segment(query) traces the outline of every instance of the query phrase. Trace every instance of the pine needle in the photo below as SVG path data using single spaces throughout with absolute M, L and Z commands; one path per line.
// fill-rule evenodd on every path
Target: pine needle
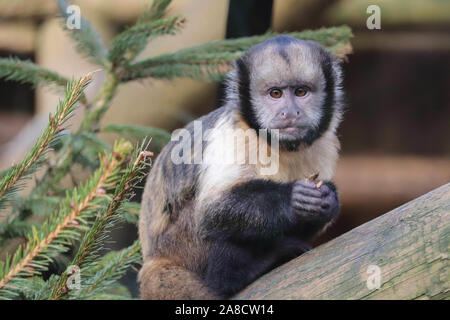
M 66 88 L 70 81 L 64 77 L 54 72 L 38 66 L 30 61 L 23 61 L 17 58 L 10 57 L 12 58 L 0 58 L 0 77 L 10 81 L 14 81 L 20 83 L 25 83 L 33 85 L 34 87 L 45 84 L 51 87 L 54 86 L 58 88 Z
M 148 170 L 151 153 L 144 151 L 145 143 L 144 141 L 140 147 L 136 149 L 127 166 L 121 174 L 122 178 L 116 187 L 112 197 L 112 200 L 104 209 L 97 212 L 97 217 L 90 229 L 84 236 L 72 262 L 71 265 L 75 265 L 83 269 L 84 278 L 86 279 L 86 269 L 83 265 L 95 263 L 98 258 L 99 252 L 110 228 L 115 225 L 120 217 L 118 215 L 121 205 L 130 200 L 134 194 L 133 190 L 136 186 L 145 176 Z M 68 275 L 66 271 L 60 278 L 57 284 L 55 285 L 49 298 L 52 299 L 60 299 L 64 297 L 67 292 L 66 285 Z
M 63 126 L 73 111 L 76 104 L 79 100 L 83 91 L 90 81 L 92 74 L 88 74 L 79 81 L 72 81 L 67 87 L 65 98 L 59 104 L 54 115 L 49 115 L 49 123 L 40 138 L 33 147 L 30 152 L 23 161 L 17 164 L 13 165 L 9 172 L 3 178 L 0 183 L 0 209 L 4 208 L 8 200 L 21 186 L 16 184 L 22 179 L 33 172 L 42 161 L 46 152 L 51 145 L 58 138 L 58 134 L 64 129 Z
M 129 139 L 133 138 L 144 139 L 150 137 L 152 138 L 152 150 L 158 149 L 159 150 L 171 140 L 171 134 L 164 130 L 158 128 L 145 126 L 125 124 L 108 124 L 101 129 L 101 132 L 116 133 L 123 137 L 129 138 Z
M 79 292 L 75 292 L 74 298 L 79 299 L 97 299 L 103 293 L 116 284 L 117 281 L 129 270 L 130 266 L 141 263 L 140 243 L 136 240 L 132 245 L 127 248 L 108 254 L 107 259 L 93 262 L 93 263 L 85 268 L 84 276 L 86 280 L 82 285 Z
M 152 4 L 149 9 L 144 11 L 140 17 L 137 22 L 137 24 L 154 21 L 160 19 L 162 19 L 166 14 L 168 5 L 171 3 L 171 0 L 153 0 Z
M 202 81 L 218 81 L 223 79 L 225 73 L 231 69 L 231 62 L 242 55 L 249 48 L 268 39 L 276 34 L 269 32 L 264 35 L 212 42 L 183 49 L 170 53 L 147 59 L 125 67 L 120 80 L 124 82 L 148 77 L 170 79 L 177 77 L 181 77 L 190 78 Z M 315 30 L 309 30 L 286 34 L 300 39 L 317 41 L 333 52 L 337 55 L 342 57 L 351 52 L 351 46 L 349 41 L 352 36 L 350 28 L 346 26 L 326 28 Z
M 177 16 L 172 18 L 162 19 L 154 21 L 139 23 L 131 27 L 118 35 L 114 40 L 109 51 L 109 60 L 114 64 L 112 65 L 118 67 L 122 61 L 129 62 L 144 48 L 148 40 L 157 36 L 174 34 L 183 26 L 185 19 Z
M 106 192 L 120 180 L 120 167 L 124 160 L 131 150 L 131 143 L 122 141 L 116 144 L 112 155 L 102 157 L 101 166 L 87 183 L 79 188 L 75 188 L 69 193 L 58 210 L 51 215 L 41 228 L 33 228 L 31 233 L 27 235 L 27 244 L 18 248 L 13 257 L 7 257 L 5 262 L 0 263 L 0 296 L 4 294 L 9 295 L 20 289 L 21 278 L 37 275 L 46 270 L 49 263 L 56 254 L 66 251 L 71 241 L 80 237 L 80 233 L 90 226 L 87 217 L 95 215 L 96 209 L 104 201 L 109 202 Z M 17 278 L 17 281 L 10 282 Z
M 103 41 L 101 37 L 92 24 L 81 15 L 80 18 L 80 29 L 75 29 L 71 30 L 67 28 L 66 24 L 64 24 L 64 28 L 71 37 L 77 44 L 76 48 L 78 52 L 90 59 L 93 62 L 104 67 L 106 62 L 107 50 L 104 46 Z M 68 11 L 67 13 L 68 2 L 64 0 L 58 0 L 60 12 L 64 19 L 64 23 L 69 18 Z

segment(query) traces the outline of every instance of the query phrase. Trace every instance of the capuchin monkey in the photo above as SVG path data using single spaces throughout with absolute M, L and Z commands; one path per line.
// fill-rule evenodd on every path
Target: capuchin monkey
M 336 132 L 342 113 L 341 67 L 338 60 L 317 43 L 283 35 L 272 38 L 251 48 L 234 63 L 234 69 L 228 73 L 226 97 L 222 107 L 187 125 L 182 132 L 189 134 L 173 135 L 172 140 L 161 152 L 148 176 L 143 196 L 139 226 L 144 262 L 139 274 L 141 299 L 223 299 L 231 297 L 265 273 L 308 250 L 307 242 L 338 217 L 339 203 L 336 187 L 331 181 L 338 156 L 339 144 Z M 266 161 L 250 159 L 250 153 L 265 151 L 275 165 L 269 169 Z M 238 145 L 233 130 L 246 134 Z M 236 151 L 243 161 L 225 161 L 226 157 L 234 160 Z M 318 183 L 307 177 L 318 173 Z

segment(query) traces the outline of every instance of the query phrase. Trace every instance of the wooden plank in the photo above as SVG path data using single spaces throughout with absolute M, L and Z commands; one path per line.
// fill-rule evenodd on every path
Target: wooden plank
M 447 184 L 356 228 L 280 267 L 265 275 L 238 294 L 234 299 L 450 299 L 449 260 L 450 212 L 450 184 Z M 377 265 L 381 270 L 380 289 L 369 289 L 367 285 L 368 274 L 367 270 L 370 265 Z

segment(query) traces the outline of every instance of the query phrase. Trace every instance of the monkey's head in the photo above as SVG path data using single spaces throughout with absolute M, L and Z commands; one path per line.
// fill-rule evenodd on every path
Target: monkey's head
M 293 37 L 282 35 L 270 39 L 249 49 L 243 56 L 236 61 L 235 68 L 231 73 L 229 79 L 228 96 L 235 99 L 243 117 L 250 127 L 254 129 L 279 129 L 279 135 L 280 145 L 289 150 L 296 150 L 300 144 L 310 145 L 329 130 L 335 130 L 340 120 L 341 112 L 341 72 L 339 61 L 316 42 L 301 40 Z

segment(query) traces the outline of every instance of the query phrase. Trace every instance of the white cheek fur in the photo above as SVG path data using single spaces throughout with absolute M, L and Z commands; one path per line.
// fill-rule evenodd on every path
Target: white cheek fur
M 305 113 L 311 123 L 311 125 L 315 127 L 319 126 L 319 125 L 322 115 L 323 112 L 321 107 L 323 103 L 325 98 L 325 94 L 323 93 L 315 93 L 311 94 L 308 101 L 305 101 L 304 106 L 303 104 L 302 109 Z

